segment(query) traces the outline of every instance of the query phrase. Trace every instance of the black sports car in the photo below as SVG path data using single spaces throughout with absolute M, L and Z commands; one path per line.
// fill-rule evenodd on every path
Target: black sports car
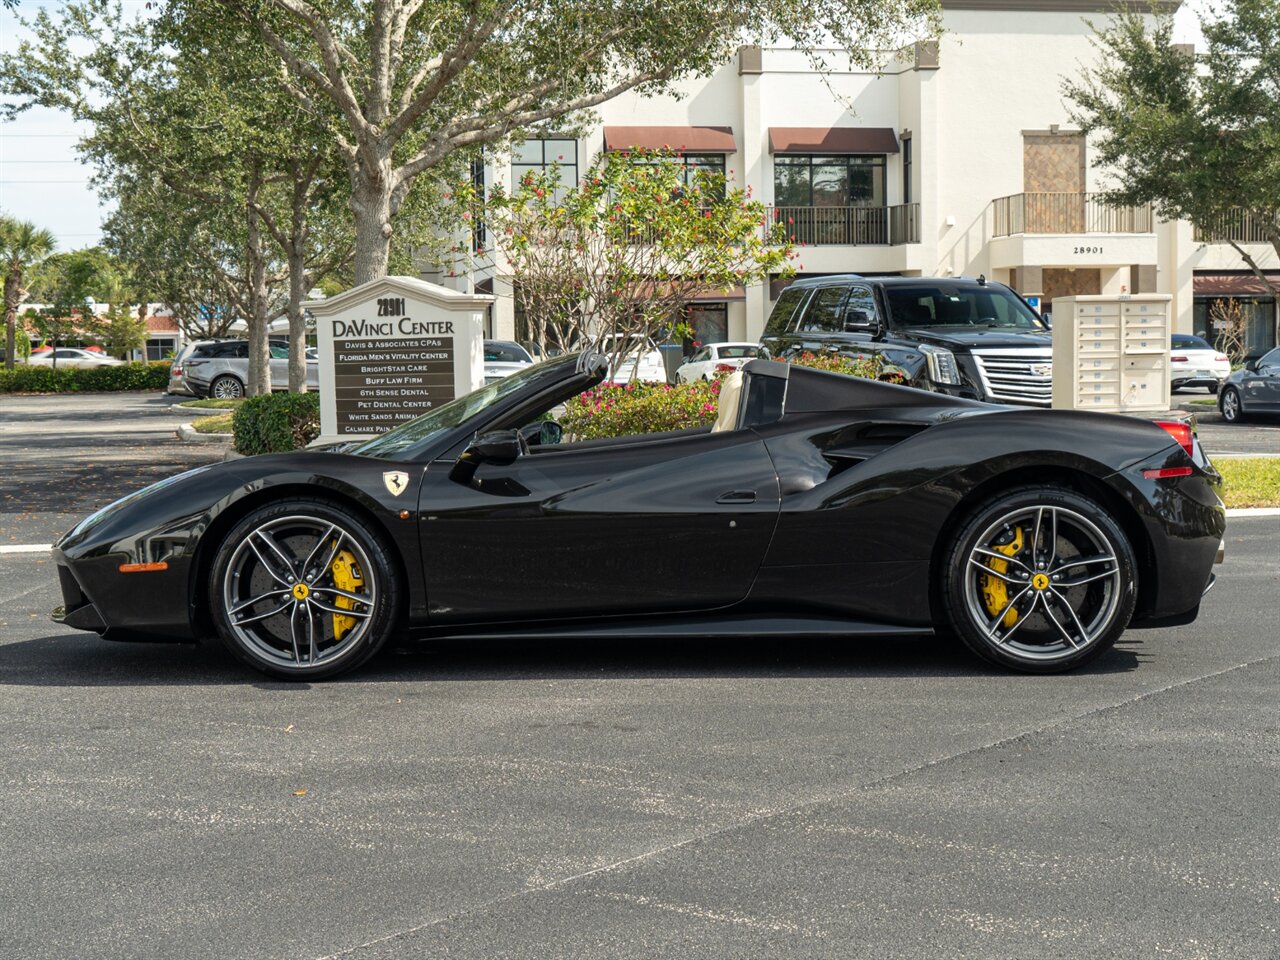
M 560 403 L 601 381 L 607 366 L 594 354 L 562 356 L 504 378 L 361 445 L 242 459 L 198 468 L 131 494 L 82 521 L 54 547 L 64 600 L 55 620 L 115 640 L 187 641 L 217 635 L 238 658 L 273 676 L 311 680 L 354 668 L 395 636 L 644 638 L 657 636 L 874 635 L 886 639 L 950 628 L 979 655 L 1016 669 L 1048 673 L 1080 665 L 1110 647 L 1126 627 L 1183 624 L 1195 619 L 1225 532 L 1218 478 L 1188 425 L 1089 413 L 1004 407 L 757 359 L 725 383 L 714 427 L 572 443 L 551 416 Z

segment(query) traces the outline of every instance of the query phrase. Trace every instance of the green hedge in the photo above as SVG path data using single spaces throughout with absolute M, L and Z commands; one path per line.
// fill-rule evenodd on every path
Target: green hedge
M 277 393 L 248 398 L 236 408 L 232 421 L 235 449 L 245 456 L 276 452 L 285 452 L 303 447 L 320 434 L 318 393 L 310 392 L 303 394 Z
M 87 368 L 57 368 L 18 364 L 12 370 L 0 368 L 0 392 L 60 393 L 67 392 L 146 390 L 166 389 L 169 382 L 170 363 L 165 361 L 127 363 L 122 365 Z

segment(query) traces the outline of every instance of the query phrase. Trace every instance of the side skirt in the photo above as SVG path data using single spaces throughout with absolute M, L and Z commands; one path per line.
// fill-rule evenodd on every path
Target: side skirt
M 451 637 L 467 637 L 486 640 L 592 638 L 622 639 L 723 637 L 750 638 L 781 636 L 838 637 L 867 636 L 900 637 L 932 636 L 934 631 L 927 627 L 910 627 L 816 616 L 729 615 L 725 616 L 651 619 L 641 616 L 626 622 L 608 621 L 522 624 L 508 623 L 416 630 L 411 634 L 416 639 L 431 639 Z

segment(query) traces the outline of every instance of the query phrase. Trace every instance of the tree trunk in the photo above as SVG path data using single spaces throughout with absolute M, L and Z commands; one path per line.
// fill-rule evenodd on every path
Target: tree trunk
M 288 305 L 289 345 L 288 375 L 289 391 L 293 393 L 307 393 L 307 372 L 305 315 L 302 304 L 307 292 L 307 280 L 304 260 L 305 254 L 302 242 L 294 242 L 289 252 L 289 301 Z
M 358 285 L 385 277 L 388 271 L 390 240 L 392 235 L 391 216 L 392 189 L 388 177 L 384 175 L 370 177 L 361 169 L 360 178 L 351 200 L 351 208 L 354 214 L 356 241 L 354 260 L 354 283 Z
M 16 349 L 16 320 L 18 304 L 21 297 L 21 269 L 13 269 L 7 275 L 4 282 L 4 304 L 6 335 L 5 369 L 12 369 L 15 363 Z
M 249 336 L 249 355 L 247 395 L 254 396 L 270 393 L 272 389 L 270 361 L 268 306 L 268 293 L 266 275 L 266 265 L 263 247 L 262 229 L 256 207 L 257 194 L 261 184 L 257 170 L 250 173 L 248 188 L 247 213 L 247 278 L 249 286 L 250 315 L 246 318 Z

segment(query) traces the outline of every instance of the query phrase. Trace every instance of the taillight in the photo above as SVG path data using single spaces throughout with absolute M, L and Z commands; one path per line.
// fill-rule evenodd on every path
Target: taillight
M 1225 355 L 1221 354 L 1217 354 L 1213 359 L 1217 362 L 1229 362 L 1229 358 Z
M 1170 357 L 1171 362 L 1187 362 L 1188 358 L 1184 356 L 1175 356 Z
M 1194 435 L 1191 425 L 1184 421 L 1156 420 L 1155 424 L 1163 429 L 1178 442 L 1190 457 L 1194 457 Z
M 182 367 L 175 364 L 171 369 L 171 375 L 176 376 L 182 376 Z
M 1147 479 L 1160 479 L 1177 478 L 1190 476 L 1194 473 L 1192 467 L 1176 467 L 1174 468 L 1164 468 L 1148 469 L 1143 471 L 1143 477 Z
M 717 372 L 735 372 L 738 368 L 734 365 L 729 363 L 718 363 L 714 369 Z

